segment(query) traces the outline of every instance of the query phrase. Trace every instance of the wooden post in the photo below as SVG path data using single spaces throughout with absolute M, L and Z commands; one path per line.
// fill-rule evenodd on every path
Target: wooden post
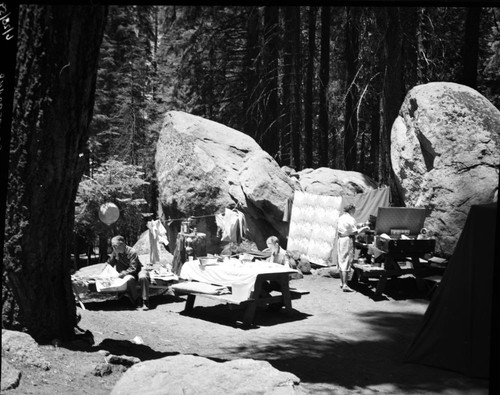
M 185 261 L 185 250 L 184 243 L 185 235 L 182 233 L 177 233 L 176 245 L 172 262 L 172 272 L 177 275 L 179 275 L 183 264 Z

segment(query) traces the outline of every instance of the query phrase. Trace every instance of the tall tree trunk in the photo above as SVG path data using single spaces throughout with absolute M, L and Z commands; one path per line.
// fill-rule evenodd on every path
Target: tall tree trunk
M 402 45 L 403 39 L 402 28 L 400 22 L 400 7 L 382 7 L 378 12 L 378 16 L 377 20 L 380 30 L 383 35 L 383 57 L 382 61 L 383 69 L 383 89 L 381 99 L 381 135 L 380 142 L 381 156 L 380 160 L 381 174 L 381 181 L 391 187 L 392 198 L 395 205 L 400 206 L 404 205 L 402 194 L 396 182 L 394 173 L 392 169 L 390 145 L 391 143 L 391 130 L 405 96 L 403 78 L 403 71 L 404 63 L 402 53 Z
M 407 92 L 418 84 L 418 45 L 419 47 L 418 38 L 419 37 L 418 30 L 418 7 L 407 7 L 401 7 L 401 22 L 403 29 L 403 49 L 404 69 L 404 91 Z
M 11 146 L 11 163 L 17 164 L 10 169 L 7 205 L 4 268 L 8 278 L 8 284 L 20 309 L 22 323 L 37 342 L 48 342 L 54 338 L 69 339 L 73 336 L 76 322 L 76 307 L 70 279 L 70 246 L 74 217 L 74 202 L 83 167 L 79 159 L 88 139 L 88 128 L 92 114 L 98 57 L 107 11 L 103 6 L 55 6 L 23 5 L 20 9 L 15 101 Z
M 259 74 L 257 59 L 259 50 L 258 33 L 259 17 L 258 8 L 253 6 L 248 8 L 248 17 L 246 27 L 246 51 L 244 61 L 246 80 L 246 93 L 244 107 L 242 108 L 246 109 L 245 116 L 244 132 L 249 136 L 253 136 L 256 141 L 259 139 L 257 127 L 257 114 L 250 110 L 258 99 L 258 72 Z
M 358 72 L 359 36 L 358 26 L 359 20 L 359 7 L 346 7 L 346 46 L 345 50 L 346 66 L 346 86 L 347 88 L 345 110 L 344 137 L 344 155 L 345 169 L 350 171 L 356 169 L 356 137 L 358 129 L 357 108 L 357 103 L 359 96 L 358 86 L 355 80 Z
M 295 169 L 300 170 L 301 168 L 301 144 L 302 112 L 302 61 L 301 44 L 300 29 L 301 25 L 300 10 L 300 6 L 289 7 L 291 10 L 291 29 L 292 67 L 293 92 L 292 97 L 293 102 L 292 106 L 291 141 L 292 147 L 293 165 Z
M 281 156 L 283 165 L 292 166 L 292 153 L 291 155 L 292 143 L 292 126 L 294 106 L 293 89 L 293 22 L 294 24 L 292 7 L 288 6 L 282 7 L 284 14 L 284 34 L 283 57 L 283 75 L 282 79 L 283 99 L 283 117 L 282 138 L 280 146 L 281 152 Z
M 371 166 L 367 174 L 376 181 L 380 180 L 379 168 L 378 164 L 380 159 L 380 122 L 381 118 L 380 114 L 381 104 L 380 100 L 376 101 L 374 100 L 371 106 L 372 114 L 370 121 L 371 138 L 370 145 L 370 162 Z M 376 79 L 375 83 L 377 86 L 380 85 Z M 380 91 L 377 88 L 376 91 Z
M 2 60 L 0 63 L 0 76 L 1 102 L 0 121 L 1 127 L 0 162 L 0 189 L 1 193 L 0 200 L 0 218 L 6 219 L 6 201 L 9 188 L 8 184 L 9 156 L 13 108 L 14 89 L 16 84 L 15 75 L 18 29 L 18 22 L 19 6 L 12 3 L 7 3 L 10 22 L 12 30 L 2 37 Z M 6 230 L 6 220 L 0 221 L 0 237 L 1 245 L 4 246 L 4 259 L 2 267 L 2 288 L 1 292 L 2 308 L 2 328 L 23 329 L 19 321 L 19 314 L 18 309 L 11 291 L 7 284 L 8 282 L 6 267 L 7 263 L 5 249 L 7 237 Z M 15 166 L 14 162 L 11 166 Z
M 264 6 L 264 37 L 263 60 L 263 67 L 264 71 L 262 96 L 264 101 L 264 113 L 263 130 L 260 139 L 261 147 L 280 163 L 282 162 L 279 152 L 279 147 L 281 132 L 280 109 L 278 91 L 278 82 L 279 78 L 278 74 L 279 44 L 279 8 L 275 6 Z
M 463 69 L 461 83 L 477 90 L 477 68 L 479 52 L 479 32 L 481 17 L 481 7 L 467 7 L 464 44 L 462 52 Z
M 314 6 L 310 6 L 309 11 L 308 30 L 309 34 L 308 39 L 308 59 L 306 75 L 305 90 L 304 128 L 305 132 L 304 141 L 304 162 L 306 168 L 313 168 L 313 108 L 314 110 L 313 102 L 314 94 L 313 89 L 315 56 L 316 50 L 316 20 L 317 8 Z
M 328 166 L 329 131 L 328 108 L 328 96 L 329 74 L 330 48 L 330 7 L 326 6 L 321 6 L 321 53 L 320 57 L 319 86 L 319 131 L 320 135 L 319 144 L 319 164 L 322 168 Z

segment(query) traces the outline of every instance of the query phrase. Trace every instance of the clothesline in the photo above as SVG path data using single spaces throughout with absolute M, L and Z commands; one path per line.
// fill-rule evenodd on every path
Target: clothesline
M 196 219 L 210 217 L 215 217 L 216 214 L 208 214 L 210 215 L 196 216 L 192 216 L 185 218 L 179 218 L 173 219 L 169 218 L 167 219 L 167 223 L 170 224 L 173 222 L 178 221 L 184 221 L 192 219 Z
M 192 219 L 197 219 L 210 217 L 214 217 L 218 215 L 219 214 L 207 214 L 209 215 L 195 216 L 190 216 L 186 218 L 177 218 L 173 219 L 169 218 L 167 220 L 167 224 L 169 225 L 174 222 L 177 221 L 184 221 Z M 235 210 L 237 209 L 233 209 L 231 210 Z

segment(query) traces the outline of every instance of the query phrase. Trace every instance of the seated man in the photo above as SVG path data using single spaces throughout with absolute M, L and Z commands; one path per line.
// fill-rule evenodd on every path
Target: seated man
M 141 271 L 141 264 L 138 258 L 137 252 L 132 248 L 126 245 L 125 240 L 123 236 L 118 235 L 112 238 L 111 242 L 113 251 L 107 262 L 110 265 L 116 268 L 120 278 L 127 278 L 127 295 L 131 301 L 134 307 L 141 306 L 141 300 L 136 290 L 137 278 L 141 286 L 142 296 L 142 306 L 144 310 L 149 310 L 149 286 L 150 282 L 149 277 L 149 272 L 143 269 Z

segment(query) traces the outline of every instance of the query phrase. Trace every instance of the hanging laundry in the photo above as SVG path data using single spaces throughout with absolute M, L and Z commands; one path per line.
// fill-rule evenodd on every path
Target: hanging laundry
M 291 218 L 292 209 L 293 205 L 293 196 L 289 198 L 288 198 L 286 203 L 284 212 L 282 220 L 284 222 L 290 222 Z
M 247 225 L 245 215 L 241 212 L 237 210 L 233 210 L 237 212 L 238 220 L 238 231 L 237 235 L 238 243 L 241 243 L 247 232 Z
M 218 228 L 221 233 L 221 241 L 240 243 L 246 232 L 246 220 L 244 214 L 237 210 L 233 209 L 233 210 L 226 208 L 224 214 L 216 214 L 215 218 Z
M 160 220 L 151 220 L 153 221 L 148 221 L 147 226 L 149 230 L 150 254 L 150 264 L 153 265 L 160 262 L 160 249 L 159 244 L 161 241 L 166 247 L 169 243 L 167 236 L 166 230 Z

